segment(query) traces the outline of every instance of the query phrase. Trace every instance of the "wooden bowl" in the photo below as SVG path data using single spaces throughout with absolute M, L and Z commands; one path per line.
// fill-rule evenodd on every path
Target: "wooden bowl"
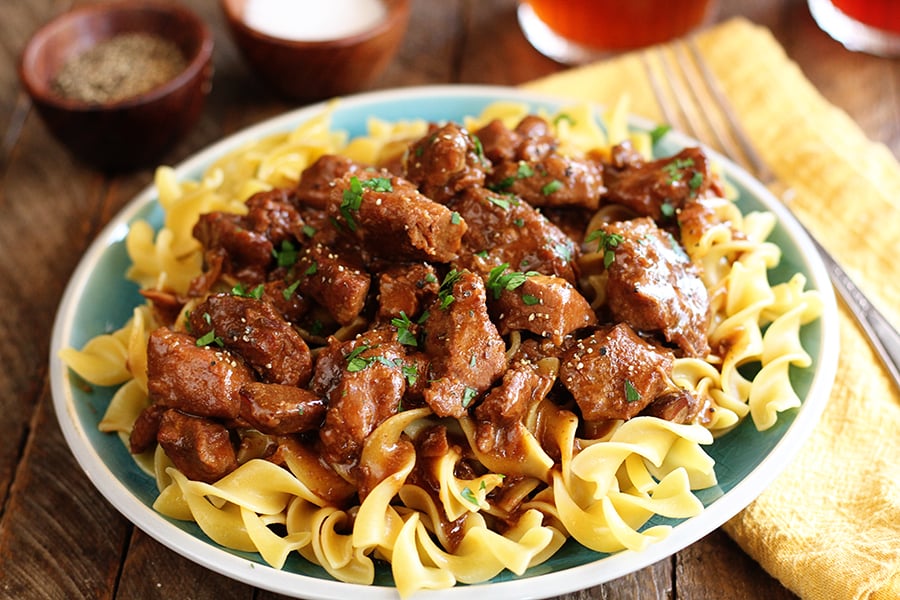
M 109 170 L 129 169 L 153 164 L 196 123 L 211 87 L 213 38 L 210 29 L 192 12 L 178 4 L 162 0 L 126 0 L 120 2 L 80 6 L 60 15 L 40 28 L 23 49 L 19 64 L 19 77 L 48 128 L 78 159 L 94 166 Z M 74 99 L 57 91 L 53 84 L 60 70 L 69 60 L 97 44 L 121 34 L 141 32 L 157 35 L 174 43 L 183 53 L 187 66 L 175 77 L 138 95 L 102 103 Z
M 352 93 L 369 88 L 393 58 L 405 34 L 409 18 L 410 0 L 384 0 L 386 17 L 369 30 L 345 37 L 320 41 L 297 41 L 272 36 L 249 26 L 244 18 L 246 0 L 219 0 L 234 40 L 253 72 L 283 97 L 294 100 L 311 101 Z

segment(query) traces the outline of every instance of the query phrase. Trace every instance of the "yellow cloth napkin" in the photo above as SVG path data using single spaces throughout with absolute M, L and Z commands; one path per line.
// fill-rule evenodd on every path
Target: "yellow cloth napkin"
M 839 367 L 833 391 L 820 423 L 791 465 L 758 499 L 724 526 L 729 535 L 770 573 L 795 593 L 806 599 L 900 598 L 900 396 L 845 308 L 841 307 Z M 758 151 L 780 181 L 796 193 L 791 205 L 798 217 L 838 259 L 894 324 L 900 321 L 900 166 L 888 149 L 869 140 L 846 114 L 829 104 L 806 79 L 768 30 L 741 19 L 733 19 L 697 34 L 696 42 Z M 527 89 L 611 106 L 626 93 L 633 112 L 657 122 L 665 122 L 639 51 L 594 64 L 569 70 L 525 85 Z

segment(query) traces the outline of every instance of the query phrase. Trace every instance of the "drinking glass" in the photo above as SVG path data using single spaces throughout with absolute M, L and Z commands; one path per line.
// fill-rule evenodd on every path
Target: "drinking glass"
M 531 44 L 544 55 L 565 64 L 582 64 L 616 52 L 638 48 L 667 41 L 688 33 L 706 21 L 712 14 L 715 3 L 711 0 L 522 0 L 518 6 L 518 19 L 524 34 Z
M 849 49 L 884 56 L 900 56 L 900 0 L 808 0 L 810 11 L 820 28 Z

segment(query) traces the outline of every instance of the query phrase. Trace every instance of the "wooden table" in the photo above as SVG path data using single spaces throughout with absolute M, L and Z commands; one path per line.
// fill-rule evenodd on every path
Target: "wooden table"
M 236 582 L 193 564 L 133 527 L 101 497 L 78 467 L 58 428 L 49 392 L 47 358 L 52 320 L 65 285 L 84 250 L 105 223 L 151 179 L 151 169 L 110 177 L 77 163 L 49 135 L 19 85 L 14 64 L 28 36 L 41 23 L 73 4 L 68 0 L 31 0 L 0 5 L 0 134 L 0 415 L 0 597 L 22 599 L 125 598 L 270 599 L 277 596 Z M 378 88 L 452 82 L 514 85 L 563 69 L 529 47 L 517 26 L 514 0 L 414 0 L 411 26 L 399 56 L 377 84 Z M 848 52 L 815 27 L 803 0 L 729 0 L 721 2 L 718 19 L 740 13 L 771 28 L 794 60 L 829 100 L 849 112 L 869 135 L 900 154 L 900 61 Z M 774 599 L 793 597 L 719 530 L 670 558 L 628 576 L 564 598 L 708 598 Z M 216 39 L 214 88 L 201 122 L 165 160 L 171 165 L 231 132 L 295 106 L 273 96 L 253 79 L 231 43 L 215 0 L 185 0 L 214 28 Z

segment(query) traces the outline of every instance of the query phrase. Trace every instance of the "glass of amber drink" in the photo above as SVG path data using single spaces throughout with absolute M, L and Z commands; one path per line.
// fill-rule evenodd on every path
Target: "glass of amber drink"
M 543 54 L 557 61 L 569 64 L 582 64 L 613 53 L 652 45 L 685 35 L 703 23 L 710 17 L 714 7 L 712 0 L 523 0 L 518 5 L 518 19 L 524 34 L 531 44 Z
M 885 56 L 900 56 L 900 0 L 808 0 L 810 11 L 817 23 L 823 30 L 850 50 Z

